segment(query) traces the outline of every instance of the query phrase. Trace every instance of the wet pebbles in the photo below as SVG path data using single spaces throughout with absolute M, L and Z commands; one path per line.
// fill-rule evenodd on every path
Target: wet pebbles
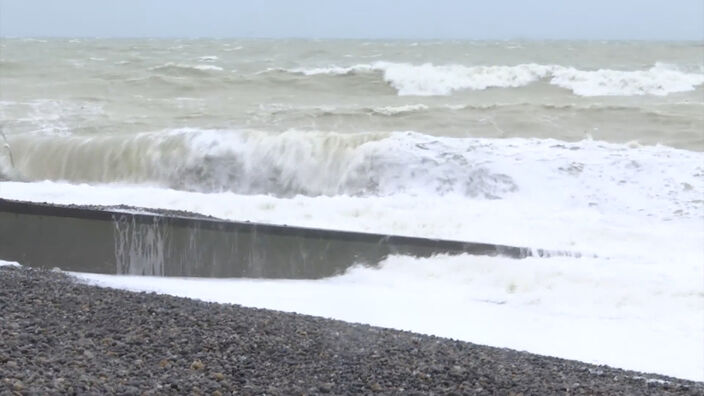
M 675 394 L 704 395 L 704 384 L 633 372 L 438 338 L 293 314 L 208 303 L 173 297 L 100 288 L 79 284 L 62 273 L 0 266 L 0 394 L 72 393 L 171 394 L 295 394 L 442 393 L 500 395 L 592 394 L 616 395 Z

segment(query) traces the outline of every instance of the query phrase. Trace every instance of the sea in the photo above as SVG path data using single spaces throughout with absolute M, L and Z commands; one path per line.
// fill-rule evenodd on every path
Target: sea
M 704 381 L 704 42 L 283 40 L 277 39 L 55 39 L 2 38 L 0 46 L 0 197 L 62 204 L 125 205 L 193 211 L 226 219 L 502 244 L 580 253 L 570 256 L 517 259 L 463 255 L 420 258 L 393 255 L 375 268 L 357 266 L 338 276 L 320 280 L 160 278 L 74 274 L 84 281 L 105 286 L 167 293 L 206 300 L 303 313 L 430 334 L 484 344 Z

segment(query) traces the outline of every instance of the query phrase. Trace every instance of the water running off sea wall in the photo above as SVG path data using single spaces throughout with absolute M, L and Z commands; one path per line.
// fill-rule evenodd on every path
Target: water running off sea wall
M 160 218 L 155 216 L 152 223 L 137 223 L 136 217 L 113 215 L 115 230 L 114 238 L 115 244 L 115 261 L 117 274 L 163 276 L 165 272 L 165 244 L 168 239 L 168 232 L 169 228 L 160 224 Z
M 438 254 L 500 255 L 514 258 L 560 256 L 581 257 L 578 253 L 549 251 L 500 245 L 384 235 L 224 221 L 201 217 L 189 217 L 167 212 L 159 214 L 145 213 L 137 208 L 114 210 L 106 208 L 71 207 L 0 200 L 0 259 L 18 261 L 30 266 L 49 268 L 56 267 L 72 271 L 130 275 L 224 277 L 283 278 L 316 279 L 340 274 L 355 265 L 377 265 L 392 254 L 426 257 Z

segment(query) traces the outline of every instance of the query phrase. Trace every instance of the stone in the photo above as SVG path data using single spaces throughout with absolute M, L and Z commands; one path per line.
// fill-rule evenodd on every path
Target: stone
M 191 363 L 190 368 L 193 370 L 202 370 L 205 366 L 199 358 Z
M 332 390 L 335 384 L 327 382 L 329 383 L 322 383 L 319 387 L 320 392 L 325 393 L 330 393 Z

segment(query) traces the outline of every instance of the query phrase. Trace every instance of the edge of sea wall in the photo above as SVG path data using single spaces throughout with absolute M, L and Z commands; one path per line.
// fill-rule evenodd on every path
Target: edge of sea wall
M 102 207 L 48 204 L 0 199 L 0 259 L 20 262 L 25 265 L 42 268 L 59 267 L 64 270 L 97 273 L 165 276 L 230 277 L 314 279 L 340 274 L 354 264 L 376 265 L 390 255 L 397 254 L 425 257 L 441 254 L 501 255 L 517 259 L 535 255 L 550 255 L 554 252 L 503 245 L 298 227 L 223 220 L 191 213 L 126 207 Z

